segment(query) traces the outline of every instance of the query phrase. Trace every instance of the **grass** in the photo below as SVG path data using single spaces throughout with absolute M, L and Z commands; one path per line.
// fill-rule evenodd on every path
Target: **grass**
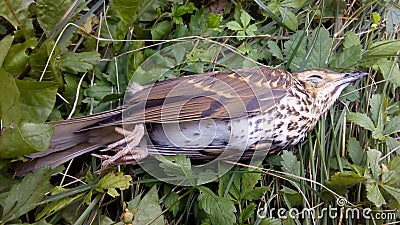
M 17 96 L 15 89 L 24 94 L 22 86 L 15 85 L 16 80 L 31 80 L 40 101 L 54 104 L 42 104 L 41 116 L 20 116 L 18 111 L 11 116 L 2 110 L 2 123 L 0 181 L 5 185 L 0 188 L 1 224 L 35 223 L 40 224 L 122 224 L 120 216 L 124 215 L 127 225 L 132 218 L 134 224 L 385 224 L 395 224 L 399 217 L 382 219 L 350 218 L 344 213 L 331 218 L 326 215 L 319 219 L 325 208 L 353 209 L 371 209 L 370 215 L 392 216 L 400 206 L 400 159 L 399 155 L 400 109 L 400 74 L 398 64 L 400 43 L 398 39 L 400 7 L 396 1 L 291 1 L 221 1 L 202 4 L 196 1 L 177 2 L 113 1 L 109 4 L 101 1 L 86 6 L 70 1 L 54 6 L 50 2 L 40 1 L 30 7 L 23 7 L 17 20 L 5 12 L 0 13 L 0 42 L 6 51 L 0 76 L 8 82 L 0 98 L 2 109 L 12 109 L 6 99 L 22 98 L 21 102 L 30 102 L 28 95 Z M 233 67 L 253 66 L 252 61 L 293 71 L 323 66 L 340 72 L 359 70 L 369 72 L 369 76 L 345 91 L 339 100 L 302 143 L 277 155 L 271 155 L 258 166 L 238 165 L 216 181 L 202 185 L 182 186 L 159 181 L 137 166 L 124 166 L 107 170 L 97 175 L 98 161 L 89 157 L 77 160 L 65 169 L 40 169 L 23 178 L 14 178 L 12 161 L 32 150 L 22 146 L 37 144 L 15 141 L 14 146 L 3 140 L 18 140 L 13 136 L 7 136 L 12 120 L 20 127 L 25 122 L 41 124 L 47 119 L 54 120 L 85 115 L 116 107 L 123 102 L 122 97 L 130 79 L 144 84 L 180 76 L 184 73 L 199 73 L 215 68 L 214 62 Z M 163 168 L 190 174 L 187 158 L 171 158 Z M 288 213 L 300 212 L 304 209 L 315 209 L 316 218 L 291 218 Z M 148 65 L 158 76 L 144 76 L 141 70 Z M 169 62 L 177 62 L 183 56 L 181 63 L 168 70 Z M 190 50 L 175 46 L 189 42 Z M 71 7 L 70 11 L 63 16 L 59 13 Z M 36 115 L 32 109 L 27 106 L 27 113 Z M 14 2 L 6 8 L 13 12 Z M 13 37 L 12 42 L 6 40 L 8 34 Z M 15 152 L 4 149 L 20 149 Z M 217 64 L 216 69 L 225 69 Z M 280 207 L 286 212 L 277 212 Z

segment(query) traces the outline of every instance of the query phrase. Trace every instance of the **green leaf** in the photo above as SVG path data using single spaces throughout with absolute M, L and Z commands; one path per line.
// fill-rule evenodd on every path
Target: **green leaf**
M 371 110 L 370 111 L 371 117 L 375 124 L 378 124 L 378 122 L 380 119 L 380 114 L 382 103 L 382 95 L 378 94 L 374 94 L 370 99 L 370 102 L 369 102 Z
M 391 171 L 393 171 L 397 173 L 400 173 L 400 156 L 397 156 L 395 157 L 389 161 L 388 165 L 388 169 Z
M 225 225 L 233 224 L 237 221 L 235 215 L 236 209 L 233 202 L 225 198 L 215 195 L 208 187 L 200 186 L 196 188 L 198 188 L 201 192 L 198 198 L 199 203 L 200 207 L 208 214 L 212 224 L 227 224 Z
M 299 70 L 301 63 L 302 65 L 303 60 L 306 56 L 306 39 L 307 38 L 303 37 L 304 31 L 299 31 L 289 37 L 289 40 L 284 43 L 284 47 L 283 51 L 285 56 L 285 60 L 287 60 L 290 65 L 289 67 L 294 71 L 295 71 Z
M 350 48 L 354 46 L 360 46 L 360 50 L 361 48 L 361 43 L 359 38 L 355 32 L 351 31 L 347 31 L 345 34 L 345 36 L 344 40 L 343 45 L 345 49 Z
M 389 152 L 390 151 L 391 151 L 395 149 L 396 147 L 397 149 L 397 153 L 399 153 L 400 151 L 400 147 L 399 149 L 400 144 L 400 140 L 399 142 L 396 138 L 393 138 L 389 136 L 387 137 L 386 138 L 386 144 Z
M 52 111 L 56 100 L 57 86 L 54 82 L 37 82 L 33 81 L 15 80 L 16 84 L 20 92 L 20 107 L 25 109 L 21 111 L 21 115 L 25 121 L 36 123 L 44 123 Z
M 243 30 L 243 29 L 239 23 L 235 21 L 231 21 L 229 22 L 225 25 L 229 28 L 228 29 L 235 31 L 239 31 Z
M 386 16 L 385 14 L 386 22 L 386 30 L 390 33 L 391 33 L 395 31 L 395 26 L 399 24 L 400 24 L 400 9 L 394 6 L 394 4 L 388 4 L 384 7 L 387 7 L 385 11 L 386 11 Z
M 22 73 L 24 71 L 29 58 L 29 57 L 26 53 L 28 49 L 33 48 L 36 46 L 37 42 L 34 38 L 30 40 L 25 41 L 27 42 L 19 43 L 15 44 L 11 46 L 4 60 L 3 64 L 3 68 L 10 73 L 14 75 L 18 75 Z
M 183 155 L 178 155 L 174 156 L 168 156 L 156 157 L 156 159 L 160 161 L 160 167 L 164 169 L 165 173 L 169 176 L 181 178 L 185 178 L 191 180 L 192 178 L 192 172 L 190 159 Z
M 360 98 L 360 94 L 358 90 L 352 85 L 350 85 L 346 87 L 342 92 L 339 99 L 341 101 L 355 101 L 359 99 Z
M 123 23 L 127 26 L 132 25 L 135 16 L 138 10 L 140 5 L 142 4 L 142 0 L 132 0 L 128 1 L 122 0 L 112 0 L 111 3 L 112 6 L 116 11 L 119 17 Z
M 53 29 L 58 29 L 60 28 L 56 26 L 60 21 L 61 20 L 65 20 L 64 15 L 67 11 L 69 8 L 74 2 L 73 0 L 54 1 L 50 0 L 37 0 L 36 7 L 37 5 L 37 19 L 41 28 L 43 29 L 47 36 L 48 36 L 52 33 Z M 73 12 L 76 14 L 79 12 Z
M 386 80 L 387 80 L 393 84 L 397 87 L 399 87 L 400 85 L 400 70 L 396 62 L 393 62 L 386 59 L 381 59 L 376 62 L 376 63 L 385 79 Z
M 326 29 L 320 28 L 322 29 L 318 29 L 314 30 L 309 38 L 307 47 L 310 51 L 307 64 L 304 68 L 327 68 L 327 64 L 329 56 L 330 56 L 332 43 L 333 42 L 332 37 L 331 39 L 329 33 Z
M 125 189 L 129 188 L 130 185 L 132 180 L 132 177 L 128 175 L 123 175 L 122 171 L 117 173 L 110 172 L 103 177 L 99 181 L 94 188 L 96 190 L 103 193 L 103 189 L 107 189 L 107 193 L 112 197 L 116 197 L 120 195 L 119 194 L 116 190 L 117 188 L 121 190 L 125 190 Z
M 86 72 L 90 70 L 92 70 L 94 65 L 98 65 L 100 61 L 100 55 L 99 53 L 95 51 L 90 51 L 92 52 L 83 52 L 81 53 L 67 52 L 61 55 L 61 66 L 62 70 L 69 73 L 76 74 L 80 72 Z
M 242 199 L 249 200 L 251 200 L 250 201 L 259 199 L 266 193 L 264 192 L 270 191 L 270 187 L 266 186 L 261 186 L 263 187 L 256 187 L 254 188 L 250 191 L 246 193 L 242 196 Z
M 378 177 L 380 173 L 380 167 L 379 163 L 381 156 L 382 153 L 379 151 L 374 149 L 370 149 L 367 151 L 367 155 L 368 165 L 371 171 L 374 178 L 378 178 Z
M 280 2 L 280 7 L 284 7 L 282 8 L 288 7 L 296 9 L 300 8 L 306 1 L 307 0 L 282 0 L 284 1 Z
M 291 203 L 289 204 L 293 207 L 294 206 L 298 206 L 302 204 L 303 204 L 303 196 L 298 192 L 285 186 L 283 186 L 282 189 L 279 190 L 279 193 L 283 194 L 285 199 Z
M 398 188 L 396 188 L 392 186 L 386 185 L 384 185 L 382 186 L 384 190 L 388 193 L 395 199 L 396 199 L 397 202 L 400 203 L 400 189 Z
M 345 48 L 337 57 L 333 59 L 331 68 L 332 67 L 340 69 L 351 69 L 355 67 L 360 60 L 361 58 L 361 45 L 355 45 L 348 48 Z
M 348 112 L 346 116 L 347 120 L 356 124 L 368 130 L 373 131 L 375 130 L 375 127 L 371 119 L 365 114 L 360 113 L 356 112 L 357 113 L 352 112 Z
M 10 35 L 6 35 L 0 42 L 0 49 L 2 49 L 2 51 L 0 53 L 0 67 L 2 67 L 4 60 L 9 50 L 12 45 L 13 39 L 14 41 L 14 36 Z
M 351 159 L 355 165 L 360 165 L 363 159 L 364 152 L 360 145 L 359 141 L 355 140 L 357 139 L 353 137 L 350 137 L 347 142 L 347 150 Z
M 172 207 L 168 210 L 170 210 L 175 218 L 179 210 L 180 203 L 179 199 L 179 195 L 175 192 L 170 190 L 167 192 L 165 192 L 166 194 L 164 201 L 164 207 L 167 208 Z
M 376 57 L 388 56 L 392 56 L 396 55 L 396 54 L 400 48 L 400 40 L 382 40 L 384 41 L 379 41 L 375 42 L 369 47 L 367 51 L 364 52 L 363 57 L 363 61 L 365 58 L 365 60 Z
M 98 80 L 95 85 L 91 86 L 85 90 L 85 95 L 92 97 L 96 100 L 101 100 L 106 96 L 111 94 L 112 92 L 112 86 L 109 82 L 99 81 Z
M 15 81 L 11 74 L 4 70 L 5 69 L 0 68 L 0 89 L 2 92 L 0 95 L 0 114 L 2 121 L 2 129 L 6 129 L 16 123 L 20 122 L 22 118 L 20 114 L 21 113 L 19 101 L 19 97 L 20 93 L 15 83 Z M 1 135 L 0 138 L 1 140 Z
M 160 21 L 162 22 L 158 23 L 151 28 L 151 32 L 152 38 L 153 40 L 157 40 L 161 39 L 169 34 L 171 30 L 171 26 L 169 21 Z
M 387 135 L 399 132 L 400 130 L 400 116 L 397 116 L 392 118 L 391 117 L 390 121 L 386 122 L 385 128 L 383 132 L 384 135 Z
M 250 218 L 253 214 L 254 216 L 255 210 L 257 206 L 255 203 L 250 203 L 242 212 L 241 214 L 240 214 L 238 219 L 240 224 L 245 224 L 246 220 Z
M 377 183 L 367 183 L 366 186 L 367 196 L 368 200 L 375 204 L 377 207 L 381 207 L 384 204 L 386 204 L 386 202 L 384 198 L 379 189 L 379 187 Z
M 366 180 L 366 178 L 356 173 L 352 172 L 345 171 L 343 172 L 338 172 L 333 175 L 330 180 L 325 182 L 327 185 L 332 188 L 336 191 L 338 191 L 342 194 L 344 194 L 347 189 L 353 187 L 353 186 L 362 182 Z
M 138 225 L 143 225 L 150 224 L 150 221 L 152 221 L 151 224 L 158 225 L 164 225 L 164 218 L 162 214 L 162 210 L 159 204 L 159 198 L 157 192 L 156 186 L 153 186 L 150 190 L 143 198 L 140 202 L 139 205 L 138 210 L 136 214 L 134 219 L 133 224 Z
M 24 122 L 19 125 L 15 124 L 11 127 L 4 130 L 0 139 L 0 158 L 13 158 L 18 157 L 37 152 L 46 150 L 49 146 L 50 139 L 54 132 L 53 126 L 49 124 L 42 124 L 28 123 Z
M 49 58 L 51 52 L 54 46 L 54 41 L 45 41 L 37 52 L 33 53 L 29 58 L 29 63 L 31 67 L 30 74 L 31 77 L 37 79 L 41 79 L 45 81 L 52 81 L 56 82 L 61 88 L 64 84 L 63 75 L 61 71 L 61 64 L 59 59 L 61 53 L 60 49 L 56 46 L 50 59 Z M 45 72 L 44 72 L 48 59 L 49 63 L 47 67 Z
M 51 176 L 51 169 L 47 168 L 41 168 L 31 173 L 24 177 L 20 183 L 13 185 L 13 186 L 5 199 L 1 199 L 0 204 L 3 208 L 2 221 L 4 223 L 11 220 L 16 219 L 21 216 L 25 214 L 31 210 L 37 207 L 37 204 L 42 200 L 46 193 L 50 191 L 52 187 L 49 181 Z
M 299 23 L 296 16 L 292 11 L 285 9 L 280 8 L 280 12 L 283 18 L 283 21 L 282 21 L 289 29 L 294 31 L 297 30 Z
M 295 175 L 300 176 L 300 163 L 297 159 L 295 155 L 293 153 L 286 150 L 283 150 L 282 156 L 281 166 L 282 164 L 282 170 L 287 173 Z
M 30 13 L 29 9 L 30 5 L 35 2 L 32 0 L 21 0 L 7 1 L 3 0 L 5 1 L 0 1 L 0 16 L 4 17 L 5 19 L 11 23 L 16 30 L 19 28 L 25 30 L 30 29 L 34 30 L 33 29 L 32 19 L 30 19 Z
M 280 48 L 275 41 L 268 41 L 267 44 L 268 47 L 270 52 L 272 53 L 272 55 L 281 60 L 284 60 L 284 58 L 282 54 L 282 52 Z
M 140 4 L 139 8 L 134 16 L 133 20 L 134 22 L 139 21 L 144 21 L 149 22 L 154 20 L 158 18 L 159 17 L 159 13 L 158 12 L 159 8 L 163 8 L 167 3 L 167 1 L 153 0 L 150 0 L 146 1 L 141 1 Z M 118 0 L 121 2 L 124 0 Z M 120 5 L 123 6 L 124 4 Z
M 253 19 L 250 16 L 246 11 L 242 11 L 241 16 L 240 14 L 240 19 L 241 23 L 244 28 L 248 27 L 249 24 L 251 19 Z

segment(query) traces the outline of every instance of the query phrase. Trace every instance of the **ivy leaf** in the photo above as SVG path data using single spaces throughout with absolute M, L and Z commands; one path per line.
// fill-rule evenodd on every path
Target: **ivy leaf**
M 375 130 L 375 127 L 371 119 L 365 114 L 360 113 L 356 112 L 357 113 L 352 112 L 348 112 L 346 116 L 347 120 L 356 124 L 368 130 L 373 131 Z
M 386 204 L 386 202 L 382 194 L 379 189 L 379 187 L 377 183 L 367 183 L 366 186 L 367 196 L 368 200 L 375 204 L 377 207 L 381 207 L 384 204 Z
M 80 72 L 86 72 L 90 70 L 92 70 L 94 65 L 98 65 L 100 61 L 100 55 L 99 53 L 95 51 L 90 51 L 92 52 L 73 53 L 75 52 L 67 52 L 61 55 L 61 69 L 66 72 L 73 74 L 76 74 Z
M 208 214 L 212 224 L 224 224 L 228 225 L 236 223 L 236 219 L 235 215 L 236 209 L 233 202 L 225 198 L 215 195 L 209 188 L 202 186 L 196 187 L 200 190 L 200 194 L 198 197 L 199 204 L 202 209 Z
M 117 188 L 121 190 L 125 190 L 125 189 L 129 188 L 130 185 L 132 180 L 132 177 L 128 175 L 123 175 L 123 173 L 122 172 L 114 173 L 112 172 L 107 174 L 103 177 L 99 181 L 94 188 L 96 190 L 103 193 L 103 189 L 107 189 L 107 193 L 112 197 L 116 197 L 120 195 L 119 194 L 116 190 Z
M 41 168 L 31 173 L 24 177 L 20 183 L 13 185 L 10 191 L 5 199 L 0 199 L 0 204 L 3 208 L 2 215 L 2 222 L 5 223 L 11 220 L 16 219 L 22 215 L 37 207 L 37 204 L 42 200 L 46 193 L 50 191 L 53 186 L 49 183 L 51 175 L 51 169 L 47 168 Z
M 293 153 L 286 150 L 283 150 L 282 156 L 281 166 L 282 164 L 282 170 L 285 172 L 295 175 L 300 176 L 300 163 L 297 159 L 295 155 Z
M 164 225 L 164 218 L 162 214 L 162 210 L 159 204 L 159 199 L 156 187 L 157 186 L 153 186 L 150 190 L 143 198 L 140 202 L 139 205 L 138 210 L 135 216 L 134 220 L 132 224 L 139 225 L 151 224 L 158 225 Z
M 354 137 L 350 137 L 347 142 L 347 150 L 351 159 L 354 164 L 359 165 L 361 164 L 363 158 L 364 152 L 359 142 Z

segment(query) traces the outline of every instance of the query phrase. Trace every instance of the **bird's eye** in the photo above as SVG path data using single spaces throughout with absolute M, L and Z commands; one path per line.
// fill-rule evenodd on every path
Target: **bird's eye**
M 313 83 L 318 83 L 322 81 L 323 80 L 322 76 L 315 74 L 311 75 L 306 79 L 309 81 Z

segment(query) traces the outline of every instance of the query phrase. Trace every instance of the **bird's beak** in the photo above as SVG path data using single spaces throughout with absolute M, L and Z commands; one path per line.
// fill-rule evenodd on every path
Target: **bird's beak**
M 370 73 L 360 72 L 355 72 L 351 73 L 346 73 L 343 77 L 339 79 L 339 83 L 342 84 L 344 84 L 352 82 L 357 80 L 361 78 L 362 77 L 366 76 Z

